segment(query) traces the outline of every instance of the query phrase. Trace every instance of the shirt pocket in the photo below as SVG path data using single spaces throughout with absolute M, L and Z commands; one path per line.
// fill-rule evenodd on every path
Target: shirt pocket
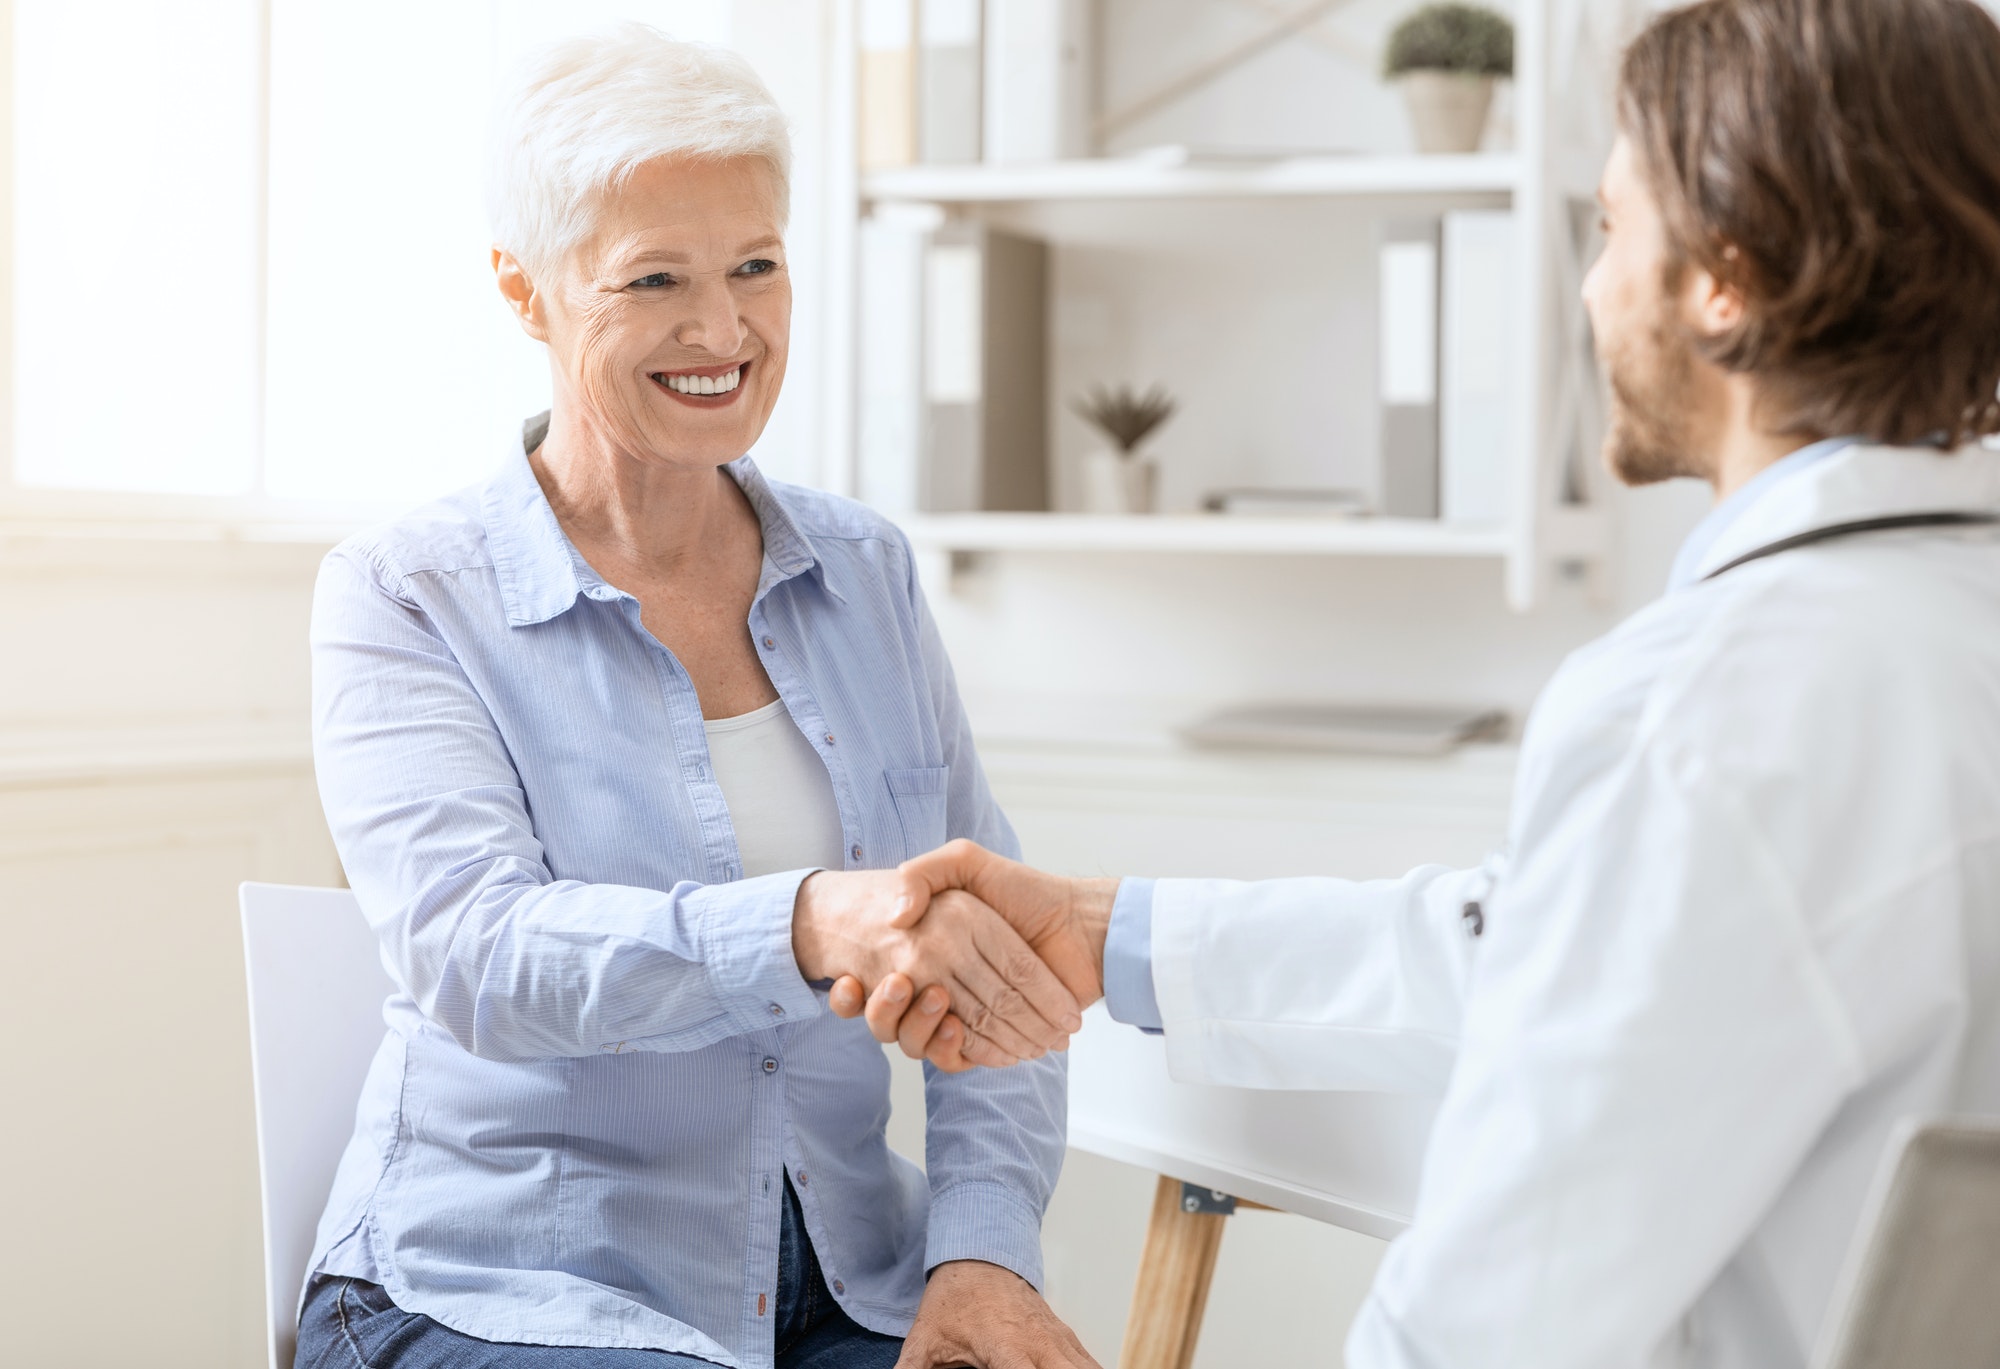
M 947 803 L 950 766 L 892 769 L 884 771 L 885 781 L 894 805 L 904 840 L 904 859 L 911 858 L 941 846 L 947 839 Z

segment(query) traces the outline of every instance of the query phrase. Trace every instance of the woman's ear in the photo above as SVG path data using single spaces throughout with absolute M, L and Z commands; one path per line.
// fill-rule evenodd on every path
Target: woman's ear
M 504 249 L 494 247 L 491 258 L 500 292 L 526 333 L 537 341 L 548 343 L 547 330 L 543 316 L 541 296 L 532 279 L 519 261 Z

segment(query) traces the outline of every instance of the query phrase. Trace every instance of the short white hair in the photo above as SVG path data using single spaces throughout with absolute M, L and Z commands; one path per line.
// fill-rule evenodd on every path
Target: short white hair
M 773 171 L 779 229 L 788 220 L 791 149 L 787 121 L 765 85 L 742 56 L 714 45 L 676 40 L 643 23 L 625 22 L 601 33 L 558 41 L 531 54 L 502 93 L 494 122 L 487 191 L 489 219 L 496 244 L 536 274 L 554 267 L 589 234 L 601 203 L 645 163 L 670 155 L 719 160 L 742 157 L 761 158 Z

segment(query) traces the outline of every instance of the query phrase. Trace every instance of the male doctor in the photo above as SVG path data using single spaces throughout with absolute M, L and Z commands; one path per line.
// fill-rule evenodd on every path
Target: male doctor
M 905 867 L 935 889 L 962 885 L 1010 917 L 1084 1003 L 1104 992 L 1113 1018 L 1163 1031 L 1175 1079 L 1258 1088 L 1442 1090 L 1412 1226 L 1391 1248 L 1346 1347 L 1353 1368 L 1804 1366 L 1821 1334 L 1871 1177 L 1899 1118 L 2000 1111 L 2000 529 L 2000 457 L 1973 440 L 2000 430 L 2000 32 L 1973 0 L 1707 0 L 1655 20 L 1623 59 L 1617 143 L 1601 182 L 1608 245 L 1583 288 L 1617 406 L 1605 456 L 1622 480 L 1707 479 L 1719 502 L 1681 551 L 1666 596 L 1566 662 L 1537 704 L 1523 743 L 1508 850 L 1479 871 L 1424 867 L 1397 881 L 1059 880 L 959 843 Z M 949 1068 L 999 1056 L 931 990 L 891 975 L 866 1000 L 875 1033 Z M 836 1010 L 860 1010 L 858 985 L 837 985 Z

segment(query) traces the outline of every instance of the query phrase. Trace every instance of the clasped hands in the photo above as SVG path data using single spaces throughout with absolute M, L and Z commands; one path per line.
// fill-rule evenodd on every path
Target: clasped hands
M 1081 1010 L 1102 995 L 1103 948 L 1118 881 L 1111 879 L 1074 879 L 1046 874 L 960 839 L 892 870 L 814 873 L 800 888 L 793 921 L 793 949 L 800 971 L 809 980 L 832 980 L 829 1007 L 842 1018 L 864 1014 L 875 1037 L 952 1073 L 978 1066 L 1001 1067 L 1067 1048 L 1069 1035 L 1082 1027 Z

